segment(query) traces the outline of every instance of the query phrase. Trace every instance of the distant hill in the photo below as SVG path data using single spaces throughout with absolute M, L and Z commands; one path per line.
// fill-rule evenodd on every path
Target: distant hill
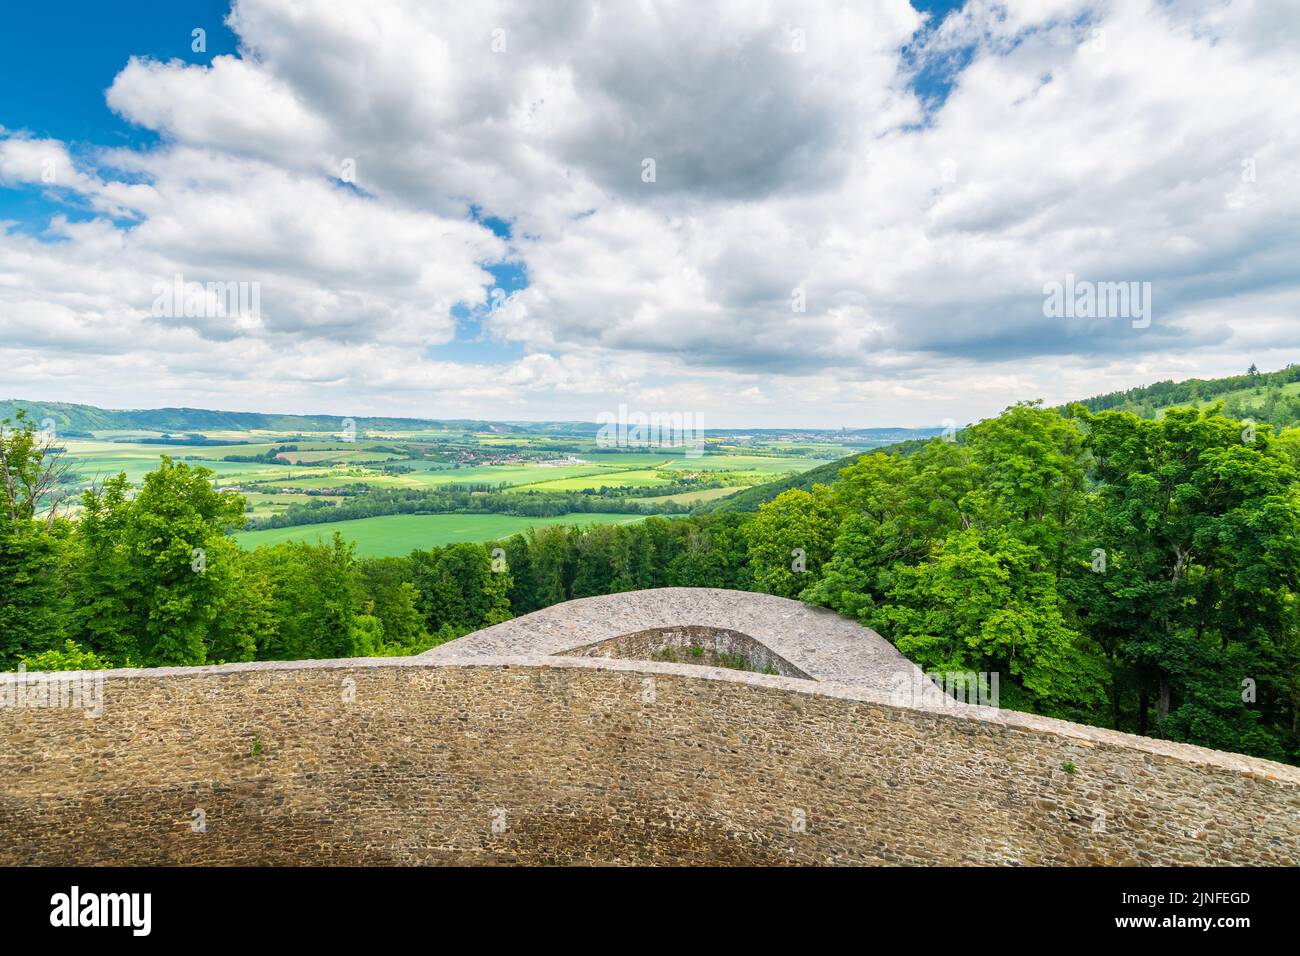
M 1172 406 L 1204 405 L 1221 400 L 1243 414 L 1262 409 L 1269 403 L 1269 393 L 1275 393 L 1278 399 L 1288 399 L 1300 393 L 1300 365 L 1291 364 L 1279 371 L 1259 372 L 1209 379 L 1194 378 L 1181 381 L 1165 380 L 1150 385 L 1098 395 L 1079 402 L 1092 411 L 1125 410 L 1146 417 L 1151 417 Z M 1284 420 L 1266 419 L 1276 424 L 1290 424 L 1296 419 L 1280 408 Z
M 199 433 L 210 431 L 336 432 L 342 430 L 347 417 L 331 415 L 305 415 L 226 411 L 180 407 L 120 410 L 81 404 L 10 399 L 0 401 L 0 418 L 13 418 L 18 409 L 23 409 L 38 423 L 50 418 L 62 434 L 116 431 L 145 431 L 163 433 Z M 468 419 L 438 419 L 355 416 L 351 418 L 358 431 L 441 429 L 541 436 L 596 436 L 602 427 L 599 423 L 574 421 L 508 422 Z M 800 429 L 796 428 L 704 429 L 705 437 L 752 437 L 769 439 L 783 437 L 807 441 L 824 440 L 830 437 L 845 444 L 871 447 L 939 433 L 943 429 L 880 427 L 856 429 Z
M 1292 364 L 1278 371 L 1258 372 L 1212 379 L 1165 380 L 1149 385 L 1095 396 L 1078 402 L 1094 412 L 1120 410 L 1151 418 L 1174 406 L 1203 405 L 1224 400 L 1228 414 L 1240 418 L 1252 415 L 1257 421 L 1282 426 L 1300 424 L 1300 365 Z M 809 490 L 817 483 L 828 484 L 837 479 L 839 471 L 860 459 L 859 453 L 799 474 L 754 486 L 726 497 L 703 503 L 696 508 L 696 512 L 752 512 L 790 488 Z M 928 438 L 911 438 L 878 450 L 888 454 L 910 454 L 924 445 Z
M 756 512 L 759 506 L 772 500 L 783 492 L 792 489 L 811 490 L 814 484 L 829 484 L 838 479 L 841 470 L 855 463 L 864 455 L 879 452 L 885 454 L 909 454 L 921 448 L 943 430 L 935 429 L 935 434 L 922 438 L 913 438 L 881 448 L 849 456 L 794 475 L 750 487 L 729 496 L 701 503 L 694 509 L 695 513 L 724 512 Z
M 38 423 L 48 418 L 53 420 L 57 429 L 64 433 L 111 431 L 199 432 L 229 430 L 255 430 L 285 432 L 309 432 L 340 431 L 344 428 L 345 416 L 276 414 L 223 411 L 180 407 L 136 410 L 115 410 L 80 404 L 18 400 L 0 400 L 0 418 L 12 418 L 20 407 Z M 362 416 L 352 418 L 358 430 L 405 430 L 427 428 L 446 428 L 505 433 L 548 432 L 578 433 L 595 430 L 597 425 L 585 423 L 514 423 L 471 420 L 434 420 L 430 419 Z

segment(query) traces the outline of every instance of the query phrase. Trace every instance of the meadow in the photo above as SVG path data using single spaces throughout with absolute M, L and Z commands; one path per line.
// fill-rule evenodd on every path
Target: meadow
M 241 547 L 248 549 L 290 541 L 305 541 L 312 544 L 327 542 L 336 531 L 345 539 L 355 543 L 357 555 L 363 557 L 383 557 L 404 555 L 415 549 L 428 549 L 454 543 L 496 540 L 536 527 L 551 525 L 589 526 L 595 524 L 625 524 L 644 520 L 633 515 L 581 513 L 549 517 L 528 517 L 499 514 L 461 514 L 391 515 L 355 520 L 238 533 L 234 537 Z
M 598 445 L 588 425 L 454 427 L 431 426 L 406 430 L 362 428 L 355 436 L 316 431 L 203 429 L 167 432 L 136 429 L 94 430 L 60 441 L 72 466 L 63 490 L 68 511 L 75 516 L 81 491 L 121 472 L 137 487 L 163 456 L 212 471 L 215 487 L 243 496 L 249 528 L 235 536 L 244 549 L 289 540 L 326 540 L 337 530 L 364 556 L 392 555 L 448 543 L 491 540 L 539 525 L 617 523 L 640 520 L 644 513 L 679 513 L 779 477 L 790 476 L 861 449 L 863 442 L 799 433 L 710 437 L 703 455 L 668 447 L 612 448 Z M 433 506 L 408 508 L 419 513 L 384 513 L 359 517 L 343 509 L 323 522 L 320 509 L 357 508 L 384 495 L 443 495 Z M 482 512 L 477 494 L 517 495 Z M 541 513 L 526 506 L 540 500 L 558 503 Z M 601 502 L 571 511 L 573 498 Z M 511 500 L 526 503 L 513 510 Z

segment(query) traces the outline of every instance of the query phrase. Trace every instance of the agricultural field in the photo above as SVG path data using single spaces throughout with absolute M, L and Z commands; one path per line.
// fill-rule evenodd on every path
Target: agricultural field
M 685 504 L 693 504 L 704 501 L 709 501 L 729 495 L 740 489 L 733 487 L 721 487 L 661 496 L 651 496 L 639 499 L 647 503 L 656 503 L 673 502 Z
M 60 446 L 71 467 L 61 490 L 65 509 L 75 518 L 81 491 L 122 472 L 136 488 L 165 455 L 178 462 L 211 470 L 214 487 L 244 497 L 247 528 L 236 535 L 244 548 L 293 539 L 328 539 L 335 530 L 356 543 L 360 554 L 404 554 L 412 548 L 502 537 L 533 526 L 637 521 L 649 514 L 675 515 L 754 486 L 796 474 L 880 443 L 876 437 L 809 432 L 709 435 L 702 455 L 680 447 L 613 448 L 597 442 L 593 426 L 576 423 L 416 423 L 409 429 L 356 425 L 355 430 L 321 431 L 322 420 L 282 415 L 283 429 L 253 428 L 243 431 L 228 427 L 231 414 L 166 410 L 180 416 L 169 432 L 135 428 L 102 429 L 69 421 Z M 222 428 L 204 428 L 205 416 L 221 415 Z
M 363 483 L 376 488 L 435 488 L 452 484 L 545 491 L 582 492 L 602 488 L 649 488 L 700 479 L 720 482 L 733 490 L 810 468 L 830 459 L 809 457 L 711 454 L 694 458 L 678 454 L 575 452 L 548 459 L 546 453 L 525 446 L 500 455 L 509 460 L 490 462 L 473 460 L 499 456 L 489 445 L 471 445 L 480 452 L 467 462 L 438 460 L 426 456 L 452 454 L 446 449 L 430 452 L 412 442 L 388 436 L 383 442 L 359 440 L 351 444 L 323 441 L 264 442 L 212 445 L 154 444 L 137 441 L 68 439 L 63 443 L 78 482 L 86 486 L 123 471 L 134 484 L 157 466 L 160 454 L 214 471 L 219 484 L 247 493 L 274 494 L 284 490 L 326 489 Z M 280 452 L 267 461 L 226 461 L 227 456 L 247 457 L 267 456 L 283 445 L 294 445 L 294 450 Z M 401 450 L 419 457 L 402 457 Z
M 427 549 L 452 543 L 485 541 L 504 538 L 532 527 L 551 525 L 586 525 L 635 522 L 644 519 L 634 515 L 580 513 L 541 518 L 534 518 L 500 514 L 459 514 L 393 515 L 362 519 L 238 533 L 234 539 L 246 549 L 303 539 L 309 543 L 327 542 L 335 531 L 356 544 L 356 553 L 362 557 L 402 556 L 414 549 Z
M 256 454 L 258 446 L 218 446 L 208 447 L 141 444 L 130 442 L 88 441 L 69 439 L 62 443 L 67 457 L 72 463 L 70 477 L 78 487 L 87 487 L 124 472 L 131 483 L 138 484 L 148 472 L 157 469 L 161 455 L 209 468 L 221 484 L 260 480 L 290 474 L 288 466 L 265 463 L 231 462 L 220 460 L 224 454 Z
M 306 506 L 313 502 L 321 501 L 335 506 L 343 499 L 337 496 L 323 496 L 300 494 L 269 494 L 261 492 L 246 491 L 242 493 L 247 505 L 245 514 L 247 518 L 262 518 L 284 512 L 293 506 Z

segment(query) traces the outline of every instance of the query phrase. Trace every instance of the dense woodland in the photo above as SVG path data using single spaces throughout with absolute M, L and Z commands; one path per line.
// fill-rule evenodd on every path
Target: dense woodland
M 209 471 L 167 458 L 134 489 L 121 476 L 84 493 L 81 515 L 72 521 L 44 507 L 57 462 L 26 418 L 7 423 L 0 440 L 0 667 L 30 670 L 411 654 L 474 629 L 571 598 L 669 585 L 737 588 L 769 592 L 826 606 L 875 628 L 926 670 L 998 672 L 1002 706 L 1300 763 L 1300 482 L 1300 433 L 1234 420 L 1222 408 L 1171 410 L 1158 419 L 1076 405 L 1060 411 L 1022 403 L 955 436 L 913 445 L 904 453 L 862 455 L 825 484 L 785 489 L 752 513 L 726 511 L 587 528 L 546 527 L 501 542 L 452 545 L 393 558 L 359 559 L 339 536 L 326 546 L 292 543 L 243 552 L 228 535 L 245 521 L 241 496 L 215 491 Z
M 1169 380 L 1127 390 L 1100 395 L 1082 402 L 1090 411 L 1119 410 L 1130 411 L 1143 418 L 1154 418 L 1163 408 L 1223 400 L 1225 413 L 1230 417 L 1247 418 L 1281 427 L 1300 424 L 1300 392 L 1294 386 L 1300 382 L 1300 365 L 1294 365 L 1272 372 L 1261 372 L 1254 365 L 1244 374 L 1213 379 L 1192 379 L 1176 382 Z
M 577 492 L 507 491 L 488 485 L 441 486 L 438 490 L 418 489 L 366 489 L 355 496 L 343 495 L 344 500 L 337 504 L 325 500 L 292 506 L 280 513 L 247 520 L 246 530 L 290 527 L 397 514 L 494 513 L 539 517 L 547 517 L 575 513 L 683 514 L 690 512 L 690 506 L 672 501 L 653 502 L 637 501 L 634 494 L 669 494 L 698 489 L 698 485 L 674 486 L 601 488 Z

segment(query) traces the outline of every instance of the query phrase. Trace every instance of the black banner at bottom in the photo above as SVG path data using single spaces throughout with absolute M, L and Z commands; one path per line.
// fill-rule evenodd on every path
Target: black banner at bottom
M 568 920 L 577 936 L 608 929 L 620 941 L 637 925 L 677 933 L 685 929 L 734 937 L 798 921 L 897 932 L 897 926 L 942 937 L 957 928 L 987 942 L 990 933 L 1041 931 L 1071 940 L 1103 937 L 1186 938 L 1190 933 L 1225 942 L 1256 929 L 1278 933 L 1294 925 L 1296 870 L 1283 869 L 645 869 L 422 869 L 372 868 L 66 869 L 0 869 L 0 912 L 8 944 L 29 937 L 75 936 L 81 945 L 92 940 L 231 943 L 290 932 L 298 943 L 374 940 L 376 933 L 425 934 L 440 926 L 458 939 L 463 928 L 491 926 L 494 943 L 550 937 Z

